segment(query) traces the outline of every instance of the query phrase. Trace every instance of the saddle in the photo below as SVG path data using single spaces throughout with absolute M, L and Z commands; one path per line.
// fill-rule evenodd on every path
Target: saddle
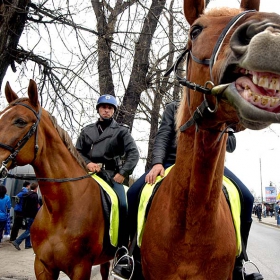
M 149 184 L 145 184 L 142 189 L 140 196 L 139 206 L 138 206 L 137 229 L 137 243 L 138 247 L 141 247 L 142 238 L 144 230 L 145 224 L 146 219 L 154 196 L 159 188 L 164 179 L 173 167 L 173 165 L 165 170 L 165 177 L 158 176 L 156 180 L 155 184 L 151 185 Z M 234 183 L 227 177 L 223 176 L 223 191 L 231 212 L 236 234 L 237 249 L 236 256 L 240 255 L 242 251 L 241 232 L 240 226 L 241 222 L 240 220 L 241 210 L 241 201 L 239 191 Z

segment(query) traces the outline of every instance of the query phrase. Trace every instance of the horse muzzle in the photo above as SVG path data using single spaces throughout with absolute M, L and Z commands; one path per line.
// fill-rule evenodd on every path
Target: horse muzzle
M 264 128 L 268 126 L 273 123 L 280 123 L 280 113 L 270 112 L 255 106 L 243 98 L 239 93 L 235 86 L 235 82 L 224 85 L 220 85 L 213 88 L 211 92 L 214 95 L 220 95 L 221 98 L 224 99 L 235 108 L 242 123 L 246 127 L 252 129 L 259 129 Z

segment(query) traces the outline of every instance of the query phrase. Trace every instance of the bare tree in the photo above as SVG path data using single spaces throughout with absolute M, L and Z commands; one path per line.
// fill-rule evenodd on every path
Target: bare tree
M 12 70 L 16 72 L 14 62 L 17 56 L 16 49 L 27 20 L 28 11 L 28 7 L 27 5 L 29 1 L 25 0 L 19 0 L 15 1 L 1 1 L 0 4 L 0 59 L 0 88 L 8 67 L 11 66 Z
M 161 113 L 166 103 L 174 99 L 174 94 L 178 95 L 179 87 L 174 88 L 173 77 L 163 78 L 163 74 L 174 61 L 174 57 L 185 45 L 187 37 L 186 25 L 181 10 L 181 0 L 163 0 L 127 1 L 121 0 L 107 1 L 103 0 L 54 2 L 49 0 L 27 1 L 17 1 L 13 0 L 2 3 L 0 7 L 0 86 L 6 78 L 7 70 L 8 76 L 17 81 L 17 92 L 25 93 L 29 78 L 35 79 L 39 87 L 42 105 L 59 119 L 64 128 L 69 131 L 74 140 L 82 127 L 96 118 L 95 103 L 100 94 L 108 93 L 116 96 L 120 103 L 117 120 L 127 124 L 135 130 L 139 129 L 133 122 L 138 119 L 146 123 L 144 138 L 148 139 L 148 129 L 151 124 L 149 144 L 151 149 Z M 17 73 L 12 75 L 8 69 L 9 65 Z M 14 16 L 12 20 L 12 11 Z

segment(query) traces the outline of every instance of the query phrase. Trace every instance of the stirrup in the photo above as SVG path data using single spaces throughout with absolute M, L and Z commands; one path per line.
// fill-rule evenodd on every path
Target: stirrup
M 121 257 L 122 256 L 127 255 L 129 254 L 128 249 L 124 246 L 123 246 L 119 248 L 115 253 L 112 265 L 114 268 L 116 264 Z
M 133 256 L 130 256 L 128 251 L 126 247 L 122 246 L 116 251 L 112 266 L 112 271 L 111 269 L 110 276 L 111 276 L 115 279 L 120 280 L 131 280 L 134 272 L 134 269 L 135 265 Z M 129 278 L 125 278 L 124 276 L 119 275 L 114 272 L 114 268 L 117 266 L 122 267 L 130 266 L 132 269 Z M 122 264 L 123 259 L 124 260 L 127 260 L 127 264 Z M 121 251 L 125 251 L 124 252 L 120 258 L 119 256 Z
M 260 275 L 260 272 L 256 264 L 253 262 L 249 260 L 247 261 L 243 260 L 242 263 L 242 270 L 241 268 L 242 274 L 242 279 L 245 280 L 246 272 L 245 266 L 249 264 L 252 264 L 257 270 Z

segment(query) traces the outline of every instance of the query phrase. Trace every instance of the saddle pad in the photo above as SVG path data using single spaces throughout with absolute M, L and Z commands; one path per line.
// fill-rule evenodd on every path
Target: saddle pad
M 95 174 L 93 174 L 92 177 L 101 187 L 108 195 L 110 197 L 111 203 L 110 219 L 109 232 L 110 241 L 112 246 L 117 247 L 118 243 L 118 239 L 119 215 L 119 203 L 118 198 L 116 194 L 110 185 L 105 181 Z
M 144 229 L 145 219 L 145 215 L 148 203 L 151 196 L 153 192 L 155 187 L 170 171 L 174 165 L 172 165 L 165 170 L 165 175 L 164 177 L 158 176 L 157 177 L 155 182 L 153 185 L 149 184 L 145 184 L 143 190 L 142 190 L 139 204 L 138 208 L 137 225 L 137 243 L 140 248 L 141 246 L 142 238 Z
M 240 199 L 239 193 L 236 187 L 227 177 L 223 176 L 223 184 L 227 190 L 229 197 L 230 209 L 232 214 L 232 218 L 234 223 L 236 235 L 237 249 L 236 255 L 239 256 L 242 250 L 241 242 L 240 221 L 241 208 Z M 158 176 L 155 183 L 153 185 L 147 184 L 144 187 L 141 194 L 138 210 L 137 223 L 137 243 L 140 248 L 141 246 L 144 229 L 145 223 L 145 217 L 148 203 L 156 185 L 165 178 L 164 177 Z M 165 176 L 168 174 L 174 165 L 173 165 L 165 170 Z

